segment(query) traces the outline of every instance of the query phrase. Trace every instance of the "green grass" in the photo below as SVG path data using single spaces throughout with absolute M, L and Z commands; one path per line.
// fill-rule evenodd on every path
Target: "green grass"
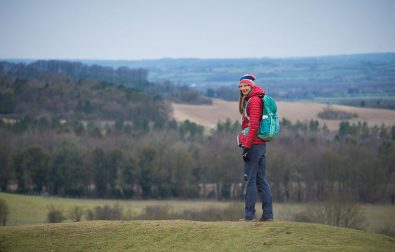
M 5 251 L 94 251 L 98 250 L 105 251 L 379 251 L 395 251 L 395 238 L 362 231 L 315 224 L 276 221 L 269 223 L 253 222 L 199 222 L 179 220 L 173 221 L 131 221 L 127 222 L 115 221 L 100 221 L 76 223 L 48 224 L 26 226 L 6 227 L 0 228 L 0 250 Z
M 384 228 L 390 227 L 395 228 L 395 205 L 373 205 L 367 204 L 362 206 L 362 210 L 367 219 L 367 230 L 375 232 L 379 232 Z
M 10 211 L 7 226 L 38 224 L 45 224 L 48 210 L 47 206 L 52 205 L 58 208 L 63 209 L 65 213 L 71 208 L 79 205 L 85 209 L 93 209 L 97 206 L 111 205 L 118 203 L 125 211 L 129 211 L 135 216 L 141 213 L 146 206 L 155 206 L 153 205 L 169 206 L 175 212 L 181 212 L 186 209 L 201 210 L 209 208 L 223 209 L 233 203 L 231 202 L 208 201 L 196 200 L 114 200 L 80 199 L 71 199 L 55 197 L 44 198 L 39 196 L 29 196 L 6 193 L 0 193 L 0 197 L 6 201 Z M 395 205 L 379 205 L 363 204 L 361 207 L 367 221 L 366 230 L 374 232 L 380 232 L 383 228 L 390 227 L 395 227 Z M 293 220 L 295 214 L 303 212 L 307 208 L 315 204 L 299 203 L 275 203 L 274 208 L 275 218 L 282 220 Z M 259 215 L 260 211 L 260 203 L 258 202 L 256 207 Z
M 10 226 L 18 225 L 39 224 L 45 223 L 48 210 L 47 206 L 52 205 L 59 209 L 61 209 L 65 212 L 72 207 L 79 206 L 85 209 L 93 209 L 97 206 L 99 206 L 119 204 L 125 211 L 130 210 L 135 215 L 140 214 L 146 206 L 161 205 L 168 205 L 176 212 L 182 211 L 186 209 L 193 209 L 198 210 L 211 207 L 218 208 L 225 208 L 230 202 L 183 200 L 112 200 L 90 199 L 74 199 L 55 197 L 44 198 L 40 196 L 29 196 L 7 193 L 0 193 L 0 198 L 5 200 L 9 208 L 9 217 L 7 223 Z

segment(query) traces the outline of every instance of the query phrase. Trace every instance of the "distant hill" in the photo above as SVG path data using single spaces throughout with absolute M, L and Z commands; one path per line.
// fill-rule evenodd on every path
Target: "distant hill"
M 0 116 L 8 115 L 15 116 L 22 118 L 27 116 L 31 118 L 46 117 L 62 119 L 97 120 L 151 121 L 159 122 L 167 121 L 170 108 L 168 104 L 162 99 L 154 94 L 146 93 L 136 89 L 120 85 L 116 85 L 105 81 L 83 78 L 73 78 L 66 75 L 61 75 L 51 71 L 44 74 L 35 74 L 34 77 L 17 77 L 10 75 L 0 76 Z
M 102 221 L 75 223 L 9 227 L 0 228 L 1 251 L 92 251 L 96 250 L 113 251 L 329 251 L 393 251 L 395 244 L 395 239 L 384 235 L 380 235 L 357 230 L 314 224 L 275 221 L 270 223 L 252 222 L 200 222 L 180 220 L 176 221 Z
M 116 69 L 120 67 L 139 68 L 147 69 L 149 72 L 148 80 L 155 81 L 165 79 L 184 84 L 190 85 L 194 84 L 199 85 L 230 85 L 239 79 L 241 75 L 247 72 L 251 72 L 256 75 L 260 83 L 280 85 L 289 84 L 296 85 L 313 81 L 321 83 L 332 83 L 337 84 L 361 81 L 365 83 L 374 82 L 377 84 L 383 84 L 395 81 L 395 53 L 372 53 L 370 54 L 361 54 L 332 56 L 310 57 L 284 58 L 246 58 L 224 59 L 169 58 L 146 60 L 74 60 L 90 66 L 100 66 L 109 67 Z M 15 63 L 31 63 L 37 60 L 21 59 L 10 59 L 4 61 Z
M 289 58 L 257 58 L 235 59 L 173 59 L 169 58 L 154 60 L 126 61 L 86 60 L 81 62 L 90 65 L 108 66 L 114 68 L 125 66 L 133 68 L 143 68 L 148 70 L 148 80 L 155 82 L 168 80 L 177 85 L 185 85 L 190 86 L 210 97 L 228 100 L 236 100 L 238 95 L 237 85 L 240 77 L 246 73 L 254 73 L 257 77 L 257 83 L 263 87 L 275 98 L 288 99 L 311 99 L 324 98 L 325 102 L 331 102 L 356 106 L 363 105 L 367 107 L 390 108 L 395 109 L 395 53 L 374 53 L 370 54 L 343 55 L 333 56 Z M 347 99 L 338 100 L 339 97 Z M 338 98 L 334 102 L 333 98 Z
M 197 94 L 202 94 L 210 98 L 218 98 L 231 101 L 238 100 L 238 91 L 237 86 L 240 76 L 246 73 L 254 73 L 257 77 L 257 84 L 261 86 L 272 96 L 277 99 L 290 100 L 317 100 L 330 103 L 367 107 L 395 109 L 395 53 L 373 53 L 364 54 L 312 57 L 286 58 L 256 58 L 234 59 L 176 59 L 168 58 L 152 60 L 80 60 L 85 66 L 83 73 L 95 72 L 95 69 L 102 69 L 103 73 L 100 78 L 135 87 L 127 76 L 132 68 L 140 76 L 146 77 L 148 83 L 157 83 L 148 90 L 155 91 L 165 97 L 185 103 L 200 104 L 210 104 L 208 100 Z M 11 63 L 29 64 L 37 68 L 39 64 L 31 60 L 6 60 Z M 183 89 L 177 94 L 176 89 Z
M 230 85 L 239 79 L 241 75 L 247 72 L 252 72 L 257 76 L 258 82 L 276 84 L 297 84 L 301 81 L 305 82 L 314 81 L 321 83 L 329 82 L 339 84 L 358 80 L 366 82 L 377 80 L 381 83 L 395 79 L 394 67 L 395 63 L 395 53 L 373 53 L 369 54 L 341 55 L 335 56 L 310 57 L 288 58 L 262 58 L 228 59 L 175 59 L 169 58 L 154 60 L 126 61 L 100 60 L 82 60 L 81 62 L 91 65 L 95 64 L 105 66 L 110 66 L 114 68 L 121 66 L 126 66 L 134 68 L 142 67 L 149 70 L 149 79 L 153 81 L 163 79 L 167 79 L 181 83 L 201 85 Z
M 210 100 L 204 97 L 198 92 L 185 85 L 176 87 L 171 81 L 163 81 L 159 83 L 147 80 L 148 70 L 140 67 L 132 68 L 124 66 L 119 66 L 115 68 L 96 64 L 90 65 L 75 61 L 49 60 L 39 60 L 34 62 L 26 61 L 0 61 L 0 79 L 9 76 L 21 78 L 35 78 L 39 79 L 46 78 L 52 78 L 55 76 L 67 77 L 75 80 L 88 79 L 100 81 L 102 83 L 121 85 L 139 90 L 149 94 L 159 96 L 173 101 L 192 104 L 211 104 Z
M 24 63 L 16 63 L 4 61 L 5 62 L 0 62 L 0 74 L 5 75 L 11 75 L 21 77 L 37 77 L 50 74 L 60 74 L 70 76 L 76 78 L 89 78 L 119 84 L 125 84 L 129 86 L 134 86 L 143 84 L 147 85 L 147 70 L 142 68 L 131 69 L 127 67 L 121 66 L 115 69 L 111 67 L 95 65 L 87 65 L 80 62 L 52 60 L 39 60 L 34 62 Z

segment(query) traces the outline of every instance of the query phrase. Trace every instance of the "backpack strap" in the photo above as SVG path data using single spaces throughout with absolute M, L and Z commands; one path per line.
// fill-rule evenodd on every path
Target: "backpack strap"
M 260 95 L 262 103 L 262 111 L 261 120 L 266 118 L 267 117 L 264 112 L 264 107 L 265 103 L 264 100 L 265 94 L 261 94 L 263 95 Z
M 246 100 L 246 102 L 244 106 L 243 113 L 244 116 L 249 120 L 250 120 L 250 118 L 247 113 L 247 108 L 249 100 L 250 99 Z

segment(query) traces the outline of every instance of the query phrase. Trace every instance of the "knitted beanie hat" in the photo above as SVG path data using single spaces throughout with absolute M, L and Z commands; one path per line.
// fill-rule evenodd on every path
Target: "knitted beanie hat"
M 253 74 L 246 74 L 242 76 L 240 80 L 240 84 L 243 83 L 245 83 L 251 86 L 252 88 L 255 87 L 255 83 L 253 82 L 257 79 L 256 78 Z

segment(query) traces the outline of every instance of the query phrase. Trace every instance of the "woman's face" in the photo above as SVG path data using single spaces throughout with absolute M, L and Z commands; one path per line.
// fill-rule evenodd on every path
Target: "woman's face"
M 251 86 L 245 83 L 241 83 L 239 87 L 240 87 L 240 90 L 244 96 L 248 95 L 252 88 Z

